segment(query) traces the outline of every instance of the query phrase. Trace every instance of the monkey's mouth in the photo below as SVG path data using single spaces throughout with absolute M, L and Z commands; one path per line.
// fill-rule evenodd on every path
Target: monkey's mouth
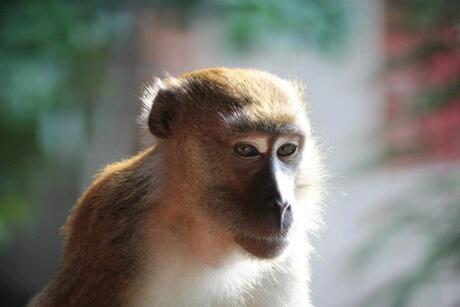
M 288 240 L 286 237 L 282 237 L 276 236 L 268 238 L 262 238 L 254 237 L 247 235 L 239 235 L 235 237 L 235 242 L 241 246 L 245 250 L 254 256 L 260 258 L 266 259 L 273 258 L 280 255 L 285 248 L 288 244 Z

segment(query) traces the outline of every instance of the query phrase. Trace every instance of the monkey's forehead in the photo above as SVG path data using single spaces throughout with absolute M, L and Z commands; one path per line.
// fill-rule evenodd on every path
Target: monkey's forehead
M 232 68 L 214 67 L 186 73 L 177 78 L 169 77 L 163 80 L 164 89 L 168 90 L 180 101 L 187 102 L 181 106 L 188 109 L 187 114 L 192 114 L 194 109 L 200 112 L 206 111 L 209 115 L 217 111 L 226 122 L 239 123 L 239 126 L 251 127 L 255 126 L 259 127 L 263 126 L 268 127 L 297 123 L 304 124 L 307 117 L 306 106 L 301 90 L 298 85 L 261 70 Z
M 181 96 L 185 96 L 195 105 L 203 105 L 207 108 L 223 107 L 221 108 L 234 107 L 245 108 L 247 112 L 259 118 L 265 114 L 285 114 L 289 113 L 296 114 L 302 114 L 306 106 L 303 97 L 301 89 L 298 85 L 263 71 L 231 68 L 210 68 L 184 74 L 178 78 L 174 78 L 168 79 L 166 87 L 178 95 L 179 100 L 182 100 Z
M 180 76 L 179 80 L 186 83 L 205 86 L 210 84 L 211 88 L 208 90 L 219 90 L 224 91 L 229 95 L 243 95 L 261 98 L 269 96 L 272 98 L 282 98 L 286 96 L 298 94 L 297 89 L 291 82 L 282 79 L 274 75 L 264 71 L 252 69 L 229 68 L 219 67 L 215 67 L 186 73 Z

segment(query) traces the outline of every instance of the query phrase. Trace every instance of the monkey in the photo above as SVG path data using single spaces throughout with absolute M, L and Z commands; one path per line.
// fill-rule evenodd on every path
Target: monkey
M 264 71 L 252 69 L 213 67 L 185 73 L 177 77 L 168 76 L 157 80 L 147 88 L 142 99 L 144 106 L 141 123 L 154 141 L 153 145 L 129 159 L 109 165 L 99 173 L 94 181 L 76 203 L 62 229 L 65 244 L 58 272 L 45 288 L 31 300 L 29 307 L 114 306 L 192 306 L 311 307 L 308 259 L 312 249 L 309 238 L 317 229 L 320 222 L 321 201 L 323 193 L 323 167 L 309 117 L 309 108 L 300 83 L 283 79 Z

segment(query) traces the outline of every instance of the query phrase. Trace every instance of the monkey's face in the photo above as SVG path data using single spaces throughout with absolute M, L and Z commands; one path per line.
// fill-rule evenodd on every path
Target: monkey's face
M 207 175 L 201 176 L 209 179 L 202 183 L 204 188 L 201 193 L 202 199 L 199 203 L 212 218 L 231 232 L 237 244 L 252 255 L 262 258 L 269 258 L 279 255 L 289 243 L 290 231 L 299 209 L 296 197 L 296 179 L 304 148 L 304 137 L 302 133 L 286 130 L 282 133 L 254 133 L 236 134 L 229 138 L 220 139 L 214 135 L 211 139 L 204 136 L 199 143 L 204 157 L 201 170 L 206 169 Z
M 249 253 L 260 258 L 270 258 L 279 255 L 289 243 L 298 221 L 305 218 L 302 208 L 305 204 L 300 204 L 296 196 L 305 188 L 305 173 L 311 172 L 301 161 L 312 160 L 303 158 L 312 149 L 305 104 L 299 92 L 293 84 L 264 72 L 250 70 L 215 68 L 185 74 L 178 79 L 170 78 L 146 94 L 145 101 L 153 100 L 153 105 L 149 114 L 148 123 L 151 133 L 162 139 L 170 139 L 171 156 L 176 155 L 180 176 L 176 180 L 188 183 L 190 202 L 216 226 L 231 233 L 236 243 Z

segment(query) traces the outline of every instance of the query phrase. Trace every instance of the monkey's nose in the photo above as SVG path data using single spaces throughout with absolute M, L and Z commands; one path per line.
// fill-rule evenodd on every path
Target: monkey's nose
M 277 214 L 277 218 L 279 229 L 281 233 L 285 233 L 288 230 L 292 223 L 292 211 L 290 203 L 283 201 L 277 201 L 279 200 L 272 202 L 272 204 L 275 208 Z

